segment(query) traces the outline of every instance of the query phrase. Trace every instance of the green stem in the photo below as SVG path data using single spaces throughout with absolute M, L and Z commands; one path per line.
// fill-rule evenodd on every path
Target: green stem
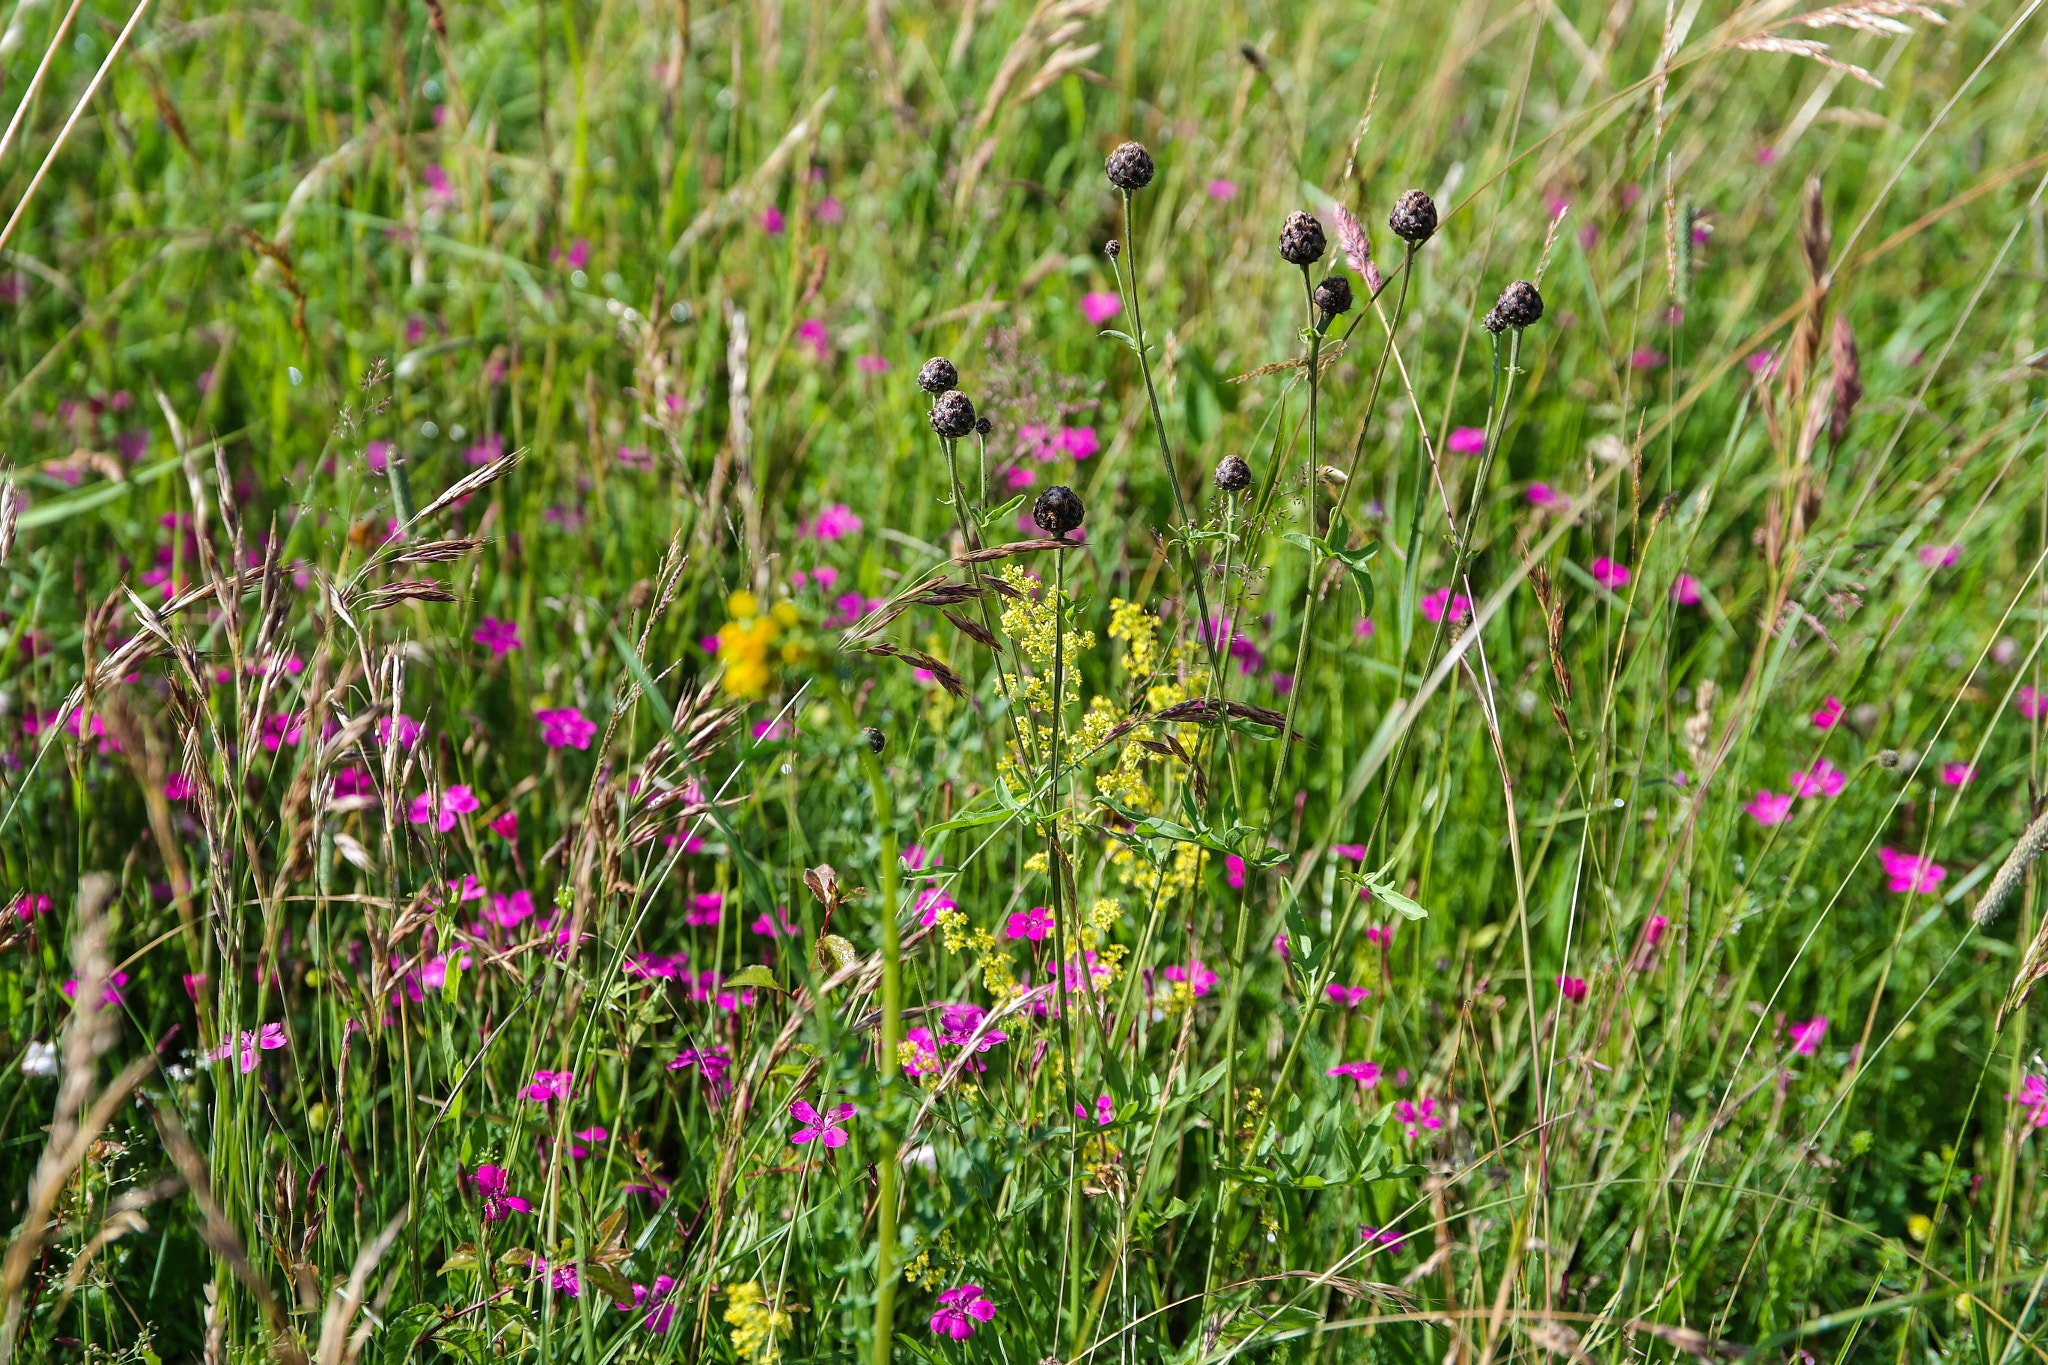
M 1059 1004 L 1061 1055 L 1068 1115 L 1072 1117 L 1078 1096 L 1066 959 L 1069 921 L 1073 916 L 1065 901 L 1060 842 L 1060 749 L 1062 733 L 1064 676 L 1064 550 L 1054 551 L 1055 572 L 1051 598 L 1054 647 L 1052 694 L 1050 702 L 1049 819 L 1047 837 L 1048 870 L 1052 883 L 1052 907 L 1054 919 L 1054 971 Z M 1079 1228 L 1080 1221 L 1078 1167 L 1080 1125 L 1077 1115 L 1070 1126 L 1068 1178 L 1062 1243 L 1065 1253 L 1061 1301 L 1077 1336 L 1082 1322 Z M 1074 948 L 1076 959 L 1081 958 L 1076 930 Z
M 1306 677 L 1313 603 L 1322 565 L 1316 552 L 1310 548 L 1301 613 L 1301 626 L 1294 664 L 1295 685 L 1289 692 L 1279 749 L 1267 796 L 1267 819 L 1277 816 L 1279 793 L 1285 779 L 1302 681 Z M 1319 386 L 1320 352 L 1323 330 L 1314 317 L 1313 291 L 1307 265 L 1301 267 L 1309 302 L 1310 320 L 1307 380 L 1309 433 L 1304 455 L 1306 531 L 1311 538 L 1316 535 L 1315 490 L 1318 481 L 1316 463 L 1319 446 Z

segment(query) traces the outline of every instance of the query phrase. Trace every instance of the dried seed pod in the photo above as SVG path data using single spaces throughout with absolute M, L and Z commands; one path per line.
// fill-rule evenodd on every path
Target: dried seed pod
M 1083 503 L 1077 494 L 1068 486 L 1060 485 L 1048 489 L 1038 497 L 1033 507 L 1032 518 L 1037 526 L 1051 536 L 1061 537 L 1082 524 L 1085 514 Z
M 1427 241 L 1436 231 L 1438 224 L 1438 213 L 1432 198 L 1421 189 L 1411 189 L 1400 196 L 1389 216 L 1389 226 L 1396 235 L 1405 241 L 1418 246 Z
M 1215 487 L 1226 493 L 1239 493 L 1249 488 L 1253 478 L 1250 466 L 1242 456 L 1229 455 L 1218 463 L 1214 472 Z
M 918 372 L 917 381 L 920 388 L 931 394 L 942 394 L 956 388 L 959 378 L 957 370 L 950 360 L 943 357 L 933 357 L 925 362 Z
M 1515 281 L 1503 290 L 1494 310 L 1505 325 L 1523 329 L 1537 321 L 1543 316 L 1544 305 L 1537 287 L 1529 281 Z
M 1106 175 L 1114 187 L 1125 191 L 1143 190 L 1153 180 L 1155 169 L 1153 159 L 1143 145 L 1133 141 L 1121 144 L 1108 157 L 1105 164 Z
M 1320 282 L 1314 290 L 1313 301 L 1325 328 L 1338 316 L 1351 310 L 1353 303 L 1353 291 L 1347 278 L 1341 275 L 1331 275 Z
M 886 742 L 886 737 L 880 729 L 875 727 L 865 727 L 862 732 L 863 739 L 871 753 L 879 754 L 883 752 Z
M 1305 267 L 1319 259 L 1326 249 L 1326 238 L 1321 224 L 1315 217 L 1304 211 L 1296 210 L 1285 219 L 1279 238 L 1278 249 L 1283 259 L 1292 264 Z
M 931 411 L 929 418 L 933 430 L 943 438 L 958 439 L 966 436 L 974 430 L 977 418 L 972 401 L 964 394 L 955 388 L 940 394 Z
M 993 427 L 992 421 L 985 416 L 981 416 L 976 419 L 975 430 L 977 434 L 986 437 L 992 433 Z

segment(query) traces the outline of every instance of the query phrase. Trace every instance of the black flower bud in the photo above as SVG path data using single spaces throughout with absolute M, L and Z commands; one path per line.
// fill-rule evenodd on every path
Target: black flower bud
M 1106 244 L 1104 249 L 1107 256 L 1113 260 L 1120 256 L 1121 246 L 1119 239 L 1110 239 Z
M 1228 455 L 1216 465 L 1214 476 L 1215 487 L 1226 493 L 1238 493 L 1250 488 L 1253 476 L 1249 464 L 1242 456 Z
M 862 732 L 863 739 L 871 753 L 880 754 L 883 750 L 887 741 L 883 731 L 875 727 L 865 727 Z
M 1500 314 L 1499 309 L 1495 308 L 1488 311 L 1482 321 L 1483 328 L 1491 334 L 1497 336 L 1506 330 L 1507 324 Z
M 1499 297 L 1495 310 L 1505 325 L 1523 329 L 1537 321 L 1543 316 L 1544 305 L 1537 287 L 1529 281 L 1515 281 L 1505 288 Z
M 976 419 L 974 428 L 977 434 L 986 437 L 993 431 L 993 422 L 984 415 Z
M 1154 163 L 1147 149 L 1137 142 L 1126 142 L 1117 147 L 1108 157 L 1105 164 L 1106 175 L 1114 187 L 1126 191 L 1142 190 L 1151 182 L 1155 173 Z
M 942 437 L 950 439 L 964 438 L 974 430 L 977 418 L 972 401 L 956 388 L 940 394 L 931 411 L 929 419 L 933 430 Z
M 1347 278 L 1341 275 L 1328 276 L 1315 287 L 1313 301 L 1325 327 L 1337 316 L 1350 311 L 1353 305 L 1353 291 Z
M 959 377 L 955 366 L 945 357 L 933 357 L 924 363 L 917 374 L 917 381 L 920 388 L 929 393 L 942 394 L 957 387 Z
M 1321 223 L 1307 212 L 1298 210 L 1288 215 L 1283 225 L 1278 244 L 1279 253 L 1288 263 L 1304 267 L 1318 260 L 1325 253 L 1326 239 Z
M 1034 523 L 1050 536 L 1061 537 L 1082 524 L 1085 514 L 1083 503 L 1077 494 L 1068 486 L 1061 485 L 1049 488 L 1039 496 L 1034 505 L 1032 515 Z
M 1434 233 L 1438 225 L 1437 209 L 1431 197 L 1421 189 L 1411 189 L 1400 196 L 1389 216 L 1389 226 L 1398 237 L 1414 245 L 1419 245 L 1427 241 Z

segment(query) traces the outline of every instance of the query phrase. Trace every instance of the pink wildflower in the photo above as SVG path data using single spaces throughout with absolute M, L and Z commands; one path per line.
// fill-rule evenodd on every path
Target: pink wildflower
M 1481 452 L 1485 446 L 1486 433 L 1483 428 L 1466 426 L 1453 428 L 1446 443 L 1448 451 L 1455 454 L 1471 454 Z
M 1606 557 L 1595 558 L 1590 567 L 1591 576 L 1603 587 L 1612 590 L 1626 586 L 1631 577 L 1631 572 L 1626 566 Z
M 244 1031 L 239 1034 L 239 1069 L 242 1074 L 248 1074 L 256 1068 L 258 1050 L 273 1050 L 287 1046 L 287 1040 L 282 1022 L 274 1022 L 263 1026 L 258 1032 Z M 238 1049 L 236 1036 L 229 1034 L 218 1047 L 203 1053 L 208 1061 L 220 1061 L 235 1057 Z
M 913 902 L 912 911 L 919 916 L 919 925 L 929 927 L 936 923 L 939 912 L 957 908 L 957 903 L 943 887 L 933 886 L 920 891 Z
M 1353 1079 L 1361 1090 L 1376 1087 L 1382 1077 L 1382 1069 L 1377 1063 L 1369 1061 L 1353 1061 L 1339 1064 L 1328 1069 L 1326 1073 L 1329 1077 Z
M 863 354 L 855 358 L 855 366 L 861 372 L 867 374 L 884 374 L 889 368 L 889 362 L 883 356 L 876 354 Z
M 1115 1119 L 1115 1105 L 1112 1097 L 1106 1094 L 1098 1097 L 1095 1109 L 1095 1120 L 1099 1126 L 1106 1126 Z M 1086 1106 L 1077 1100 L 1074 1105 L 1075 1114 L 1079 1120 L 1086 1121 L 1089 1116 Z
M 991 1322 L 996 1312 L 992 1301 L 985 1297 L 979 1284 L 962 1284 L 940 1295 L 940 1306 L 932 1315 L 930 1324 L 933 1334 L 957 1341 L 969 1339 L 975 1332 L 977 1323 Z
M 127 973 L 116 971 L 108 977 L 101 993 L 101 1008 L 122 1005 L 125 1001 L 125 987 L 130 979 Z M 60 989 L 66 1001 L 74 1000 L 79 987 L 78 978 L 72 978 L 64 983 Z
M 1961 546 L 1951 544 L 1922 546 L 1918 552 L 1919 559 L 1924 566 L 1931 568 L 1951 566 L 1958 562 Z
M 1098 453 L 1100 444 L 1095 427 L 1062 427 L 1057 441 L 1063 452 L 1077 461 L 1086 459 Z
M 799 1099 L 792 1102 L 789 1107 L 790 1115 L 804 1125 L 791 1134 L 791 1142 L 798 1145 L 818 1139 L 825 1147 L 837 1149 L 848 1141 L 848 1133 L 842 1122 L 852 1117 L 856 1111 L 852 1103 L 839 1105 L 821 1116 L 808 1102 Z
M 1470 599 L 1461 594 L 1454 594 L 1448 587 L 1428 593 L 1422 600 L 1421 606 L 1425 618 L 1433 622 L 1443 620 L 1448 609 L 1450 620 L 1454 623 L 1462 622 L 1470 615 L 1471 605 Z
M 1352 1009 L 1373 995 L 1371 989 L 1363 986 L 1353 986 L 1347 987 L 1332 981 L 1326 987 L 1326 993 L 1333 1002 Z
M 457 816 L 478 810 L 481 805 L 470 787 L 464 784 L 448 787 L 437 806 L 427 793 L 413 799 L 408 809 L 408 822 L 415 824 L 432 823 L 438 830 L 445 833 L 453 829 L 458 822 Z
M 189 776 L 181 772 L 176 772 L 167 777 L 164 784 L 163 794 L 167 800 L 178 802 L 190 800 L 196 794 L 196 785 Z
M 1526 492 L 1526 496 L 1529 502 L 1538 507 L 1554 509 L 1563 509 L 1571 504 L 1568 496 L 1552 488 L 1544 482 L 1532 482 Z
M 489 821 L 489 828 L 495 833 L 509 841 L 516 840 L 518 831 L 518 819 L 516 811 L 509 810 Z
M 760 216 L 760 225 L 765 232 L 772 236 L 781 234 L 785 231 L 786 223 L 785 215 L 776 207 L 770 204 Z
M 1582 1002 L 1586 997 L 1588 988 L 1585 979 L 1561 975 L 1557 979 L 1558 986 L 1565 999 L 1574 1004 Z
M 588 748 L 597 731 L 597 725 L 575 708 L 559 708 L 538 710 L 535 715 L 541 726 L 541 738 L 544 745 L 550 748 L 573 747 L 580 750 Z
M 2014 702 L 2015 707 L 2024 718 L 2031 720 L 2039 719 L 2044 715 L 2048 715 L 2048 692 L 2038 691 L 2030 686 L 2022 686 L 2015 693 Z
M 1227 179 L 1213 178 L 1206 183 L 1206 192 L 1213 201 L 1226 202 L 1235 197 L 1239 186 Z
M 1960 786 L 1968 784 L 1975 777 L 1974 768 L 1969 764 L 1949 763 L 1942 766 L 1940 772 L 1940 779 L 1945 785 Z
M 1744 806 L 1744 810 L 1761 825 L 1772 826 L 1782 823 L 1789 817 L 1793 800 L 1790 794 L 1776 795 L 1765 789 L 1760 789 L 1755 798 Z
M 1817 1015 L 1804 1024 L 1792 1026 L 1788 1031 L 1793 1050 L 1797 1055 L 1810 1056 L 1815 1055 L 1828 1027 L 1827 1017 Z
M 2048 1081 L 2036 1073 L 2025 1078 L 2017 1101 L 2028 1109 L 2023 1121 L 2026 1125 L 2038 1128 L 2048 1126 Z
M 573 1090 L 575 1077 L 573 1071 L 560 1071 L 536 1070 L 529 1085 L 521 1091 L 522 1098 L 532 1102 L 545 1103 L 558 1099 L 568 1099 Z
M 1053 928 L 1053 918 L 1049 907 L 1033 907 L 1029 912 L 1016 912 L 1009 915 L 1005 931 L 1006 937 L 1013 939 L 1026 939 L 1036 943 L 1046 938 Z
M 1217 980 L 1216 974 L 1200 959 L 1193 959 L 1184 966 L 1178 964 L 1166 967 L 1162 975 L 1169 981 L 1186 984 L 1194 996 L 1199 997 L 1207 994 Z
M 483 1200 L 485 1222 L 500 1221 L 512 1212 L 531 1212 L 531 1203 L 509 1194 L 509 1173 L 505 1168 L 484 1163 L 478 1167 L 473 1180 Z
M 1641 348 L 1632 353 L 1630 357 L 1630 367 L 1640 370 L 1658 369 L 1665 363 L 1666 357 L 1663 352 L 1647 348 Z
M 1702 590 L 1699 580 L 1690 574 L 1681 573 L 1674 582 L 1670 592 L 1670 601 L 1680 605 L 1695 605 L 1701 600 Z
M 719 924 L 722 904 L 722 894 L 715 891 L 695 895 L 685 915 L 685 923 L 692 926 L 714 926 Z
M 473 635 L 474 642 L 489 649 L 495 657 L 501 657 L 522 647 L 517 621 L 485 617 Z
M 1400 1101 L 1396 1106 L 1397 1119 L 1403 1124 L 1408 1138 L 1412 1141 L 1417 1138 L 1421 1129 L 1440 1130 L 1444 1125 L 1443 1116 L 1436 1111 L 1434 1098 L 1425 1096 L 1417 1101 Z
M 1888 890 L 1899 893 L 1918 894 L 1933 894 L 1946 875 L 1946 869 L 1931 859 L 1899 852 L 1881 846 L 1879 850 L 1879 859 L 1888 878 Z
M 1830 695 L 1824 699 L 1820 708 L 1812 714 L 1811 719 L 1814 726 L 1823 730 L 1832 728 L 1844 712 L 1844 706 L 1836 697 Z
M 1769 349 L 1753 353 L 1745 359 L 1745 366 L 1759 382 L 1770 380 L 1776 373 L 1778 362 L 1774 352 Z
M 821 361 L 827 359 L 829 352 L 829 333 L 825 324 L 821 319 L 811 318 L 805 320 L 798 328 L 795 335 L 799 342 L 811 348 L 816 358 Z
M 1117 293 L 1102 291 L 1093 291 L 1084 295 L 1080 304 L 1081 311 L 1091 325 L 1099 326 L 1120 312 L 1121 302 Z
M 1793 772 L 1789 778 L 1793 795 L 1801 797 L 1834 797 L 1843 790 L 1847 776 L 1823 756 L 1807 770 Z

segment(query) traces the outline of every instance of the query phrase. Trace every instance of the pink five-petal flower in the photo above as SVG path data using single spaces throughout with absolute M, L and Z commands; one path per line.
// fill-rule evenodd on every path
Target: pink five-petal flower
M 1433 622 L 1442 620 L 1448 612 L 1451 621 L 1455 624 L 1463 621 L 1470 615 L 1471 600 L 1462 594 L 1454 594 L 1448 587 L 1428 593 L 1422 600 L 1421 605 L 1425 618 Z
M 1932 894 L 1946 875 L 1946 869 L 1929 858 L 1912 855 L 1881 847 L 1879 851 L 1879 859 L 1888 878 L 1888 889 L 1897 893 Z
M 1353 1079 L 1361 1089 L 1371 1088 L 1377 1085 L 1382 1076 L 1382 1070 L 1378 1063 L 1368 1061 L 1345 1062 L 1328 1069 L 1326 1074 L 1333 1078 L 1346 1078 Z
M 1611 590 L 1626 586 L 1631 577 L 1631 571 L 1624 565 L 1604 556 L 1595 559 L 1590 567 L 1591 576 L 1603 587 Z
M 1035 907 L 1026 912 L 1016 912 L 1009 915 L 1005 930 L 1006 937 L 1013 939 L 1027 939 L 1033 942 L 1042 941 L 1052 930 L 1053 918 L 1049 907 Z
M 791 1136 L 791 1142 L 798 1145 L 817 1139 L 826 1147 L 835 1149 L 844 1145 L 848 1140 L 848 1132 L 842 1124 L 856 1113 L 854 1105 L 850 1103 L 839 1105 L 821 1116 L 810 1104 L 802 1100 L 794 1100 L 789 1107 L 789 1114 L 805 1126 L 798 1128 Z
M 522 648 L 517 621 L 485 617 L 473 635 L 474 642 L 489 649 L 495 657 L 502 657 L 508 653 Z
M 993 1302 L 985 1297 L 979 1284 L 962 1284 L 940 1295 L 940 1307 L 933 1313 L 930 1323 L 933 1334 L 958 1341 L 966 1340 L 974 1334 L 977 1323 L 991 1322 L 995 1313 Z
M 1099 1126 L 1106 1126 L 1115 1119 L 1115 1106 L 1113 1098 L 1108 1095 L 1101 1095 L 1096 1102 L 1095 1111 L 1095 1119 Z M 1076 1101 L 1073 1108 L 1078 1119 L 1085 1121 L 1089 1116 L 1087 1108 L 1083 1103 Z
M 1557 979 L 1557 983 L 1565 999 L 1572 1003 L 1581 1003 L 1586 997 L 1588 988 L 1585 979 L 1561 975 Z
M 572 1092 L 574 1085 L 574 1071 L 560 1071 L 536 1070 L 529 1085 L 521 1093 L 523 1098 L 532 1102 L 544 1103 L 557 1099 L 567 1099 Z
M 2023 1121 L 2031 1127 L 2048 1127 L 2048 1080 L 2039 1075 L 2030 1075 L 2025 1078 L 2017 1102 L 2029 1109 Z
M 504 1168 L 489 1164 L 478 1166 L 475 1177 L 475 1184 L 484 1201 L 484 1217 L 486 1222 L 500 1221 L 512 1212 L 531 1212 L 531 1205 L 527 1201 L 509 1194 L 509 1173 Z
M 1396 1107 L 1397 1118 L 1403 1124 L 1408 1138 L 1412 1141 L 1417 1138 L 1421 1129 L 1440 1130 L 1444 1125 L 1443 1116 L 1437 1112 L 1434 1098 L 1425 1096 L 1417 1101 L 1399 1101 Z
M 1948 763 L 1943 765 L 1940 771 L 1940 779 L 1945 785 L 1960 786 L 1968 784 L 1975 776 L 1974 769 L 1970 764 Z
M 1449 451 L 1456 454 L 1473 454 L 1484 450 L 1486 433 L 1482 427 L 1455 427 L 1450 433 L 1446 444 Z
M 1176 964 L 1165 968 L 1163 974 L 1166 980 L 1187 985 L 1192 995 L 1198 997 L 1206 995 L 1218 979 L 1216 974 L 1199 958 L 1192 960 L 1184 966 Z
M 1844 713 L 1843 703 L 1835 696 L 1829 694 L 1811 717 L 1813 725 L 1820 729 L 1831 729 Z
M 1760 789 L 1755 798 L 1744 806 L 1744 810 L 1761 825 L 1770 826 L 1782 823 L 1789 817 L 1793 800 L 1791 794 L 1777 795 L 1766 789 Z
M 550 748 L 573 747 L 580 750 L 588 748 L 597 731 L 597 725 L 575 708 L 540 709 L 535 715 L 541 726 L 541 738 L 544 745 Z
M 1091 325 L 1099 326 L 1120 312 L 1122 301 L 1117 293 L 1102 291 L 1093 291 L 1084 295 L 1080 304 L 1081 311 Z
M 1846 781 L 1846 775 L 1823 756 L 1807 770 L 1793 772 L 1789 777 L 1793 795 L 1801 797 L 1834 797 L 1842 791 Z
M 1804 1024 L 1791 1026 L 1788 1031 L 1793 1050 L 1797 1055 L 1810 1056 L 1815 1054 L 1828 1028 L 1828 1021 L 1825 1016 L 1817 1015 Z

